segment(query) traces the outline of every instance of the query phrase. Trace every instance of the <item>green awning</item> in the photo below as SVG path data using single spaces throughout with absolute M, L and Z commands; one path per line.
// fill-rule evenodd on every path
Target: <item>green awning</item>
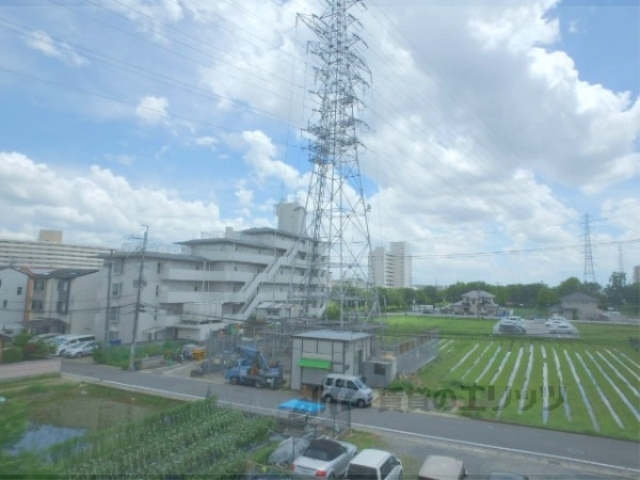
M 314 359 L 304 358 L 300 358 L 298 362 L 298 366 L 303 367 L 321 369 L 330 370 L 332 362 L 328 360 Z

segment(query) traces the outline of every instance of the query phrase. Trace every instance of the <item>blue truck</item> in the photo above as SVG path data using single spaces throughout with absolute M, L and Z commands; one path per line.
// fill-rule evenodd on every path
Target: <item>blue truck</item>
M 225 369 L 225 380 L 234 385 L 249 385 L 258 388 L 269 387 L 273 389 L 278 388 L 284 384 L 283 371 L 282 366 L 278 363 L 270 364 L 261 352 L 251 347 L 237 346 L 234 351 L 236 357 L 231 366 Z

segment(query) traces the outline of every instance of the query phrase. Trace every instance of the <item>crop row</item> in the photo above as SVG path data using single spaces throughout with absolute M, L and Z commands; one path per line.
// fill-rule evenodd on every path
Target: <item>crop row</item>
M 482 408 L 469 413 L 474 416 L 505 419 L 535 425 L 547 425 L 574 430 L 598 432 L 628 438 L 640 425 L 638 374 L 639 364 L 622 352 L 593 348 L 566 342 L 535 343 L 518 340 L 495 340 L 488 342 L 464 342 L 453 352 L 425 371 L 423 377 L 431 388 L 449 388 L 461 385 L 453 392 L 459 406 L 469 399 L 469 387 L 474 386 L 481 389 L 475 396 Z
M 158 423 L 135 425 L 131 426 L 124 431 L 104 432 L 95 438 L 76 439 L 75 445 L 69 443 L 68 450 L 71 454 L 70 462 L 82 462 L 87 456 L 100 455 L 107 455 L 118 456 L 130 453 L 141 445 L 154 451 L 166 451 L 169 447 L 165 440 L 167 432 L 171 432 L 172 442 L 181 445 L 188 445 L 232 427 L 243 419 L 243 413 L 226 409 L 216 409 L 216 411 L 208 416 L 194 417 L 185 415 L 159 416 L 173 419 L 169 422 L 165 422 L 163 427 L 157 428 Z M 81 449 L 76 445 L 83 442 Z
M 166 432 L 165 439 L 170 448 L 162 452 L 154 451 L 153 447 L 142 445 L 135 449 L 119 456 L 92 456 L 82 463 L 70 465 L 65 471 L 66 475 L 83 477 L 96 473 L 104 475 L 125 475 L 160 477 L 172 474 L 201 474 L 212 465 L 220 465 L 230 461 L 234 463 L 238 458 L 236 454 L 242 451 L 243 447 L 264 437 L 269 427 L 268 419 L 246 419 L 240 424 L 236 424 L 236 428 L 232 431 L 212 436 L 193 445 L 185 445 L 175 444 L 170 431 Z
M 135 475 L 153 478 L 164 478 L 175 471 L 190 475 L 203 475 L 212 471 L 212 465 L 216 465 L 215 472 L 219 476 L 226 469 L 235 474 L 242 473 L 242 466 L 246 456 L 241 451 L 250 444 L 265 437 L 274 421 L 266 417 L 252 417 L 242 412 L 218 407 L 212 399 L 201 402 L 191 402 L 170 412 L 156 415 L 139 422 L 101 432 L 88 437 L 70 441 L 52 451 L 52 460 L 63 477 L 78 476 L 87 477 Z

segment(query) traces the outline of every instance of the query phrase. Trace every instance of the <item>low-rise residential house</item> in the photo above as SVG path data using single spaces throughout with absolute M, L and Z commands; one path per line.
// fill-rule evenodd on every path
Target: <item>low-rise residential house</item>
M 448 306 L 448 308 L 453 314 L 460 315 L 467 315 L 481 317 L 490 317 L 499 316 L 501 309 L 499 305 L 494 303 L 495 296 L 485 291 L 479 290 L 475 290 L 467 293 L 463 294 L 461 300 Z
M 597 298 L 581 292 L 574 292 L 561 298 L 560 303 L 560 313 L 566 318 L 572 320 L 597 320 L 601 319 L 603 313 L 598 307 L 598 302 Z

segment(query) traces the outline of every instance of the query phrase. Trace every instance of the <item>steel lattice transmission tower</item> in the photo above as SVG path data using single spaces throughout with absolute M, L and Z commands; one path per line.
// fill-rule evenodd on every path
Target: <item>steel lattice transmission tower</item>
M 308 51 L 317 61 L 315 67 L 315 90 L 311 92 L 318 101 L 318 106 L 306 130 L 311 138 L 308 145 L 309 159 L 313 166 L 305 207 L 307 218 L 302 228 L 300 241 L 312 243 L 306 250 L 301 281 L 291 283 L 290 300 L 301 303 L 301 315 L 305 318 L 321 318 L 331 299 L 339 306 L 341 324 L 354 318 L 367 320 L 380 311 L 376 291 L 368 274 L 368 265 L 371 246 L 367 211 L 358 153 L 363 146 L 356 131 L 364 124 L 356 115 L 365 107 L 359 95 L 366 91 L 371 73 L 359 49 L 367 45 L 354 31 L 363 27 L 349 11 L 356 5 L 364 6 L 361 0 L 326 0 L 326 10 L 320 15 L 299 15 L 300 19 L 314 32 L 319 40 L 309 42 Z
M 596 282 L 593 264 L 593 258 L 591 244 L 590 228 L 590 224 L 589 215 L 585 213 L 584 222 L 584 271 L 583 282 L 587 283 L 589 280 L 594 283 Z

